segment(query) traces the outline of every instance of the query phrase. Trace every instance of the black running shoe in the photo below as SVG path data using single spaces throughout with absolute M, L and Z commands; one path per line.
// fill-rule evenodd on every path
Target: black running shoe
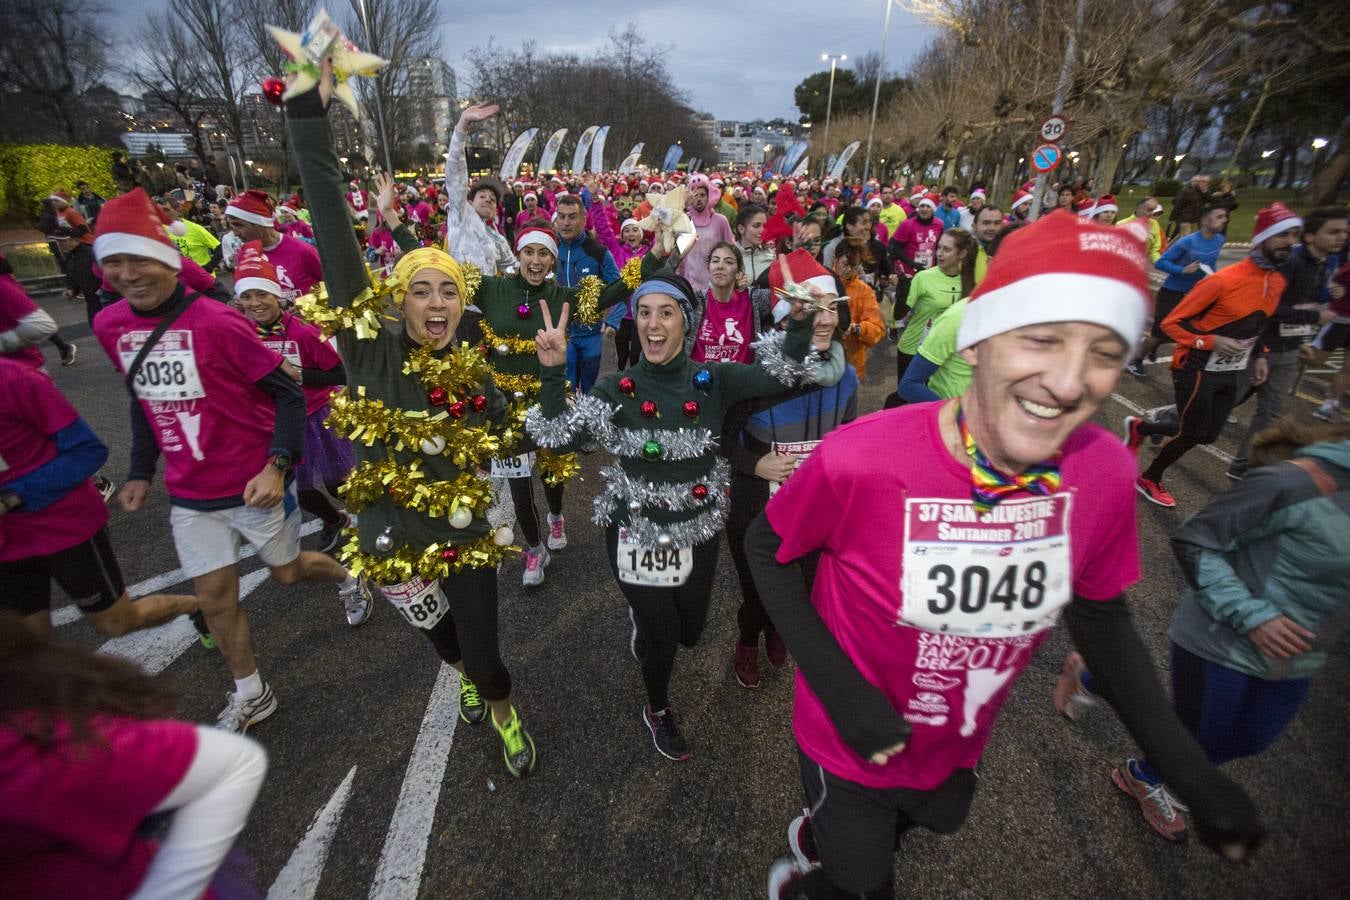
M 679 730 L 672 708 L 668 706 L 660 711 L 655 711 L 644 705 L 643 718 L 651 734 L 655 747 L 663 756 L 676 761 L 687 761 L 691 755 L 687 741 Z
M 339 521 L 330 525 L 325 523 L 319 532 L 319 544 L 320 552 L 330 553 L 337 549 L 341 541 L 343 530 L 353 525 L 353 519 L 347 512 L 341 512 Z

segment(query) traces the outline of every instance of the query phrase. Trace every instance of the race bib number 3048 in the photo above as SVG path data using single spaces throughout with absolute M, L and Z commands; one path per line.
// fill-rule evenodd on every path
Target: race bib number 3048
M 987 513 L 979 514 L 970 500 L 908 498 L 905 503 L 905 539 L 903 548 L 900 623 L 932 632 L 987 637 L 1003 637 L 1037 632 L 1053 626 L 1072 595 L 1071 561 L 1068 531 L 1071 494 L 1065 492 L 1046 497 L 1003 501 Z

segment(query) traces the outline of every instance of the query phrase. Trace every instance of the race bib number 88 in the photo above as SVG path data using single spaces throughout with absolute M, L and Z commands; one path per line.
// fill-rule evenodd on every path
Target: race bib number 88
M 900 622 L 932 632 L 996 638 L 1037 632 L 1053 626 L 1072 595 L 1068 527 L 1071 494 L 1063 493 L 1047 497 L 1004 501 L 985 514 L 978 513 L 970 500 L 906 499 Z
M 654 587 L 673 587 L 683 584 L 692 572 L 692 549 L 673 547 L 665 548 L 645 546 L 634 541 L 625 527 L 618 530 L 616 561 L 620 581 L 629 584 Z

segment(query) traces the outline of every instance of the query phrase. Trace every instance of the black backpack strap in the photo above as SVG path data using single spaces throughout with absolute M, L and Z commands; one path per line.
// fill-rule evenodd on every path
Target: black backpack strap
M 140 349 L 125 373 L 124 383 L 128 392 L 135 396 L 134 381 L 148 355 L 153 349 L 165 332 L 202 294 L 194 292 L 185 297 L 184 302 L 163 316 Z

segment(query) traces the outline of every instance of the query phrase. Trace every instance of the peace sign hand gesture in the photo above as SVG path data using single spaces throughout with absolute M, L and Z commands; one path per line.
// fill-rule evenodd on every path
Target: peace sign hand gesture
M 541 300 L 541 310 L 544 321 L 544 328 L 537 331 L 535 339 L 537 357 L 541 366 L 550 366 L 566 364 L 566 331 L 570 309 L 568 301 L 563 303 L 558 322 L 555 326 L 546 300 Z

